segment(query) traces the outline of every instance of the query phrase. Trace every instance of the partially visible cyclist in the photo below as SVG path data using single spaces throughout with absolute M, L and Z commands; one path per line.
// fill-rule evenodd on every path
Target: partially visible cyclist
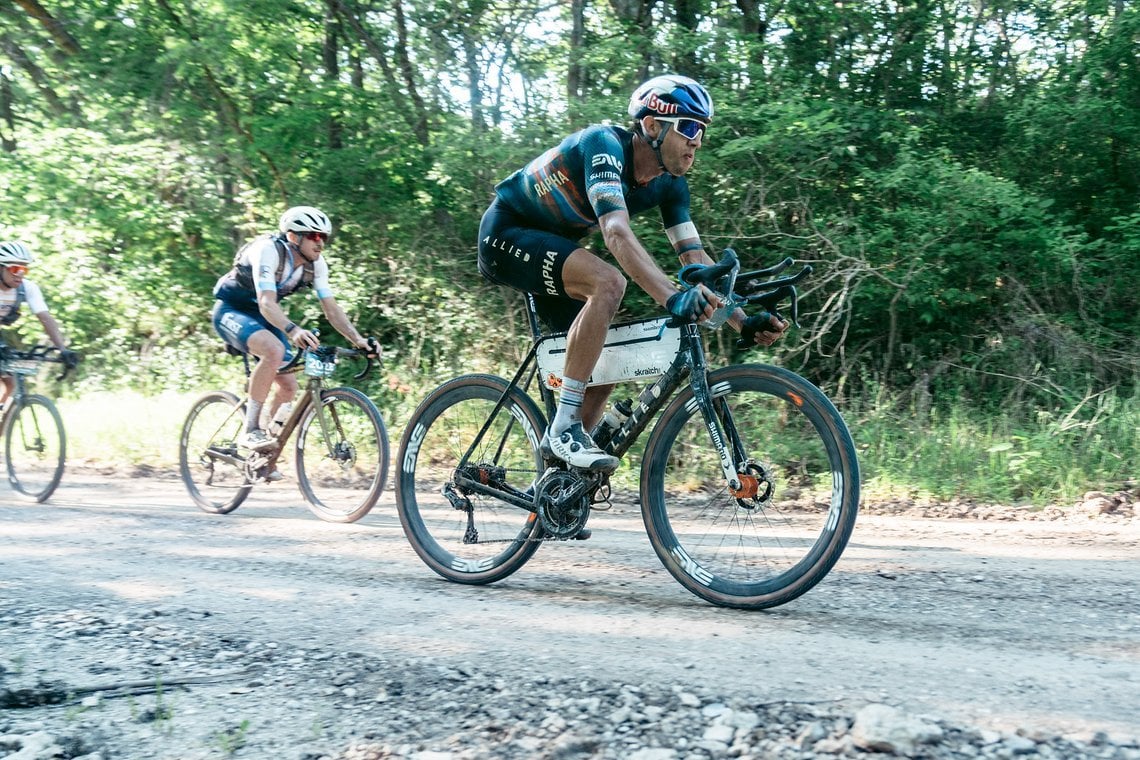
M 60 350 L 60 357 L 66 366 L 74 367 L 78 357 L 74 351 L 69 350 L 59 325 L 49 311 L 41 290 L 33 281 L 24 278 L 35 259 L 27 245 L 17 241 L 0 242 L 0 327 L 11 327 L 21 316 L 22 307 L 26 304 L 29 311 L 38 318 L 51 344 Z M 14 388 L 15 380 L 9 375 L 0 375 L 0 409 L 3 409 Z
M 585 470 L 610 471 L 619 461 L 596 446 L 587 432 L 599 421 L 612 386 L 586 386 L 603 348 L 606 332 L 620 305 L 629 278 L 677 318 L 707 320 L 721 303 L 703 284 L 680 292 L 633 233 L 629 216 L 659 207 L 666 234 L 683 266 L 712 265 L 690 216 L 690 193 L 686 178 L 714 114 L 712 99 L 704 87 L 689 77 L 665 74 L 646 81 L 635 90 L 628 105 L 631 129 L 597 124 L 573 134 L 498 184 L 494 201 L 484 214 L 479 232 L 479 270 L 488 280 L 534 294 L 539 315 L 552 330 L 568 330 L 565 367 L 556 415 L 542 441 L 542 451 Z M 788 326 L 786 322 L 765 314 L 748 318 L 739 309 L 729 320 L 747 341 L 770 346 Z M 579 240 L 599 228 L 616 267 L 580 245 Z
M 261 427 L 262 412 L 273 384 L 277 385 L 272 404 L 266 411 L 265 419 L 272 419 L 282 405 L 291 402 L 298 390 L 297 378 L 292 374 L 278 375 L 276 371 L 293 357 L 292 348 L 314 348 L 320 345 L 318 337 L 310 330 L 291 321 L 279 301 L 302 288 L 313 288 L 329 323 L 354 346 L 375 358 L 381 354 L 377 339 L 362 335 L 335 299 L 329 280 L 329 264 L 322 254 L 332 232 L 331 221 L 321 210 L 310 206 L 297 206 L 288 209 L 280 218 L 277 233 L 262 235 L 246 243 L 236 254 L 233 269 L 219 279 L 213 291 L 216 299 L 212 314 L 214 328 L 227 344 L 258 359 L 250 375 L 245 430 L 239 444 L 257 452 L 276 446 L 276 439 Z M 270 479 L 280 479 L 280 473 L 272 473 Z

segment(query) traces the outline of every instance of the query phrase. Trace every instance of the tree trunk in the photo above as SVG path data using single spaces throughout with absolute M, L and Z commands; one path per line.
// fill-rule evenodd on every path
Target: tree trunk
M 419 93 L 415 79 L 413 66 L 408 55 L 408 38 L 407 27 L 402 0 L 395 0 L 394 5 L 397 33 L 396 58 L 409 96 L 412 102 L 415 118 L 413 124 L 413 131 L 418 142 L 425 147 L 429 145 L 428 119 L 425 104 Z
M 570 46 L 567 76 L 567 102 L 572 106 L 581 102 L 583 94 L 584 72 L 581 62 L 581 51 L 584 40 L 584 20 L 585 0 L 571 0 L 570 6 L 571 20 Z
M 325 21 L 325 34 L 322 47 L 322 56 L 326 80 L 333 89 L 339 84 L 338 34 L 339 27 L 335 14 L 335 0 L 329 0 Z M 330 149 L 337 150 L 343 148 L 343 128 L 337 116 L 329 116 L 327 122 L 328 142 Z
M 41 24 L 48 32 L 60 50 L 69 55 L 75 55 L 83 51 L 78 42 L 67 30 L 63 24 L 56 19 L 36 0 L 14 0 L 15 3 L 26 10 L 28 14 Z

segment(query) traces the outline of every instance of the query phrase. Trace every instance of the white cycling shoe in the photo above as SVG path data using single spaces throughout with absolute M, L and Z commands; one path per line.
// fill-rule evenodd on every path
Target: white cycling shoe
M 617 468 L 620 461 L 617 457 L 608 454 L 598 447 L 584 429 L 580 422 L 575 422 L 570 427 L 552 438 L 548 429 L 540 444 L 540 451 L 545 458 L 557 458 L 576 468 L 597 472 L 612 472 Z
M 277 439 L 267 434 L 264 430 L 258 429 L 245 432 L 237 441 L 238 445 L 249 449 L 253 451 L 258 452 L 270 449 L 277 445 Z

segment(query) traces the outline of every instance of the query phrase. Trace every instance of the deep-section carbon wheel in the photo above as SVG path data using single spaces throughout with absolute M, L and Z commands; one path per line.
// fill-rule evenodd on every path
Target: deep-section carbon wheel
M 817 387 L 790 371 L 765 365 L 741 365 L 714 371 L 708 377 L 721 432 L 732 441 L 735 430 L 736 466 L 744 475 L 739 490 L 730 491 L 703 415 L 690 388 L 680 393 L 663 413 L 649 440 L 643 461 L 641 494 L 644 519 L 652 546 L 667 569 L 682 585 L 701 598 L 718 605 L 754 609 L 777 606 L 800 596 L 821 580 L 838 560 L 851 534 L 857 514 L 859 494 L 859 471 L 853 441 L 837 409 Z
M 509 486 L 521 494 L 533 488 L 542 464 L 538 443 L 547 423 L 531 398 L 514 387 L 463 466 L 461 462 L 507 389 L 508 381 L 489 375 L 467 375 L 440 386 L 420 404 L 408 424 L 398 453 L 397 508 L 406 536 L 417 554 L 432 570 L 452 581 L 480 585 L 504 578 L 519 569 L 539 547 L 543 531 L 536 514 L 469 487 L 470 482 L 493 487 Z

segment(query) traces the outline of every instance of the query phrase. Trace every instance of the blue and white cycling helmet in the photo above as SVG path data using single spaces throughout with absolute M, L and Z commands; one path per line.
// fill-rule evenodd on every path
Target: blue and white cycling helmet
M 0 242 L 0 265 L 7 265 L 12 264 L 28 266 L 35 260 L 27 245 L 17 241 Z
M 695 119 L 707 124 L 712 120 L 714 112 L 712 100 L 706 88 L 694 80 L 684 76 L 670 74 L 651 78 L 636 88 L 630 100 L 628 108 L 629 116 L 636 120 L 648 115 L 668 117 L 686 117 Z
M 297 206 L 288 209 L 281 217 L 279 221 L 279 229 L 281 233 L 291 232 L 317 232 L 331 235 L 332 225 L 327 215 L 315 207 L 307 206 Z

